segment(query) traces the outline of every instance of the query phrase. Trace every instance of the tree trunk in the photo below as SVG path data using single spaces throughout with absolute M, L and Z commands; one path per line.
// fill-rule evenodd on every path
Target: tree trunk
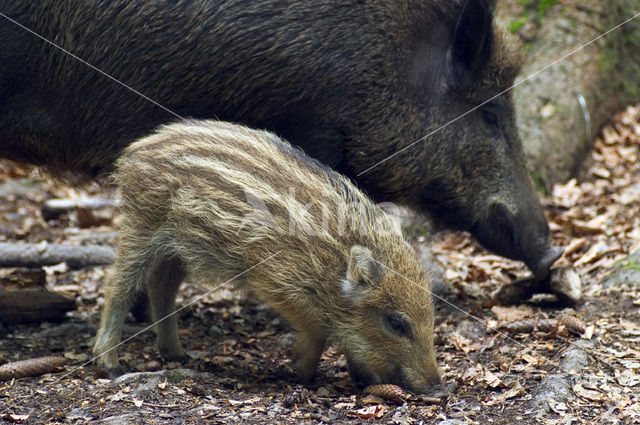
M 507 0 L 499 3 L 499 23 L 520 36 L 526 51 L 526 61 L 517 81 L 537 72 L 570 53 L 571 55 L 514 88 L 518 125 L 532 177 L 539 189 L 548 191 L 555 182 L 563 182 L 576 175 L 602 125 L 606 123 L 614 113 L 625 105 L 640 101 L 640 18 L 635 19 L 585 47 L 572 53 L 575 50 L 640 12 L 640 5 L 637 1 L 619 0 L 604 2 L 599 0 L 561 1 L 529 1 Z

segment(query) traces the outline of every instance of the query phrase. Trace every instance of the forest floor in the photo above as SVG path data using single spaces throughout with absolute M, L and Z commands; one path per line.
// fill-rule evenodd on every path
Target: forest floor
M 439 301 L 436 316 L 436 351 L 450 395 L 439 404 L 412 397 L 400 405 L 364 395 L 352 389 L 344 357 L 332 347 L 322 357 L 316 384 L 308 388 L 296 383 L 291 367 L 290 348 L 294 337 L 289 326 L 267 307 L 232 287 L 224 286 L 185 308 L 180 317 L 181 338 L 192 359 L 185 365 L 163 363 L 154 346 L 151 330 L 122 345 L 120 355 L 126 374 L 116 379 L 106 379 L 91 361 L 91 342 L 98 324 L 107 266 L 72 270 L 64 264 L 46 267 L 48 289 L 72 295 L 79 306 L 59 322 L 0 326 L 0 363 L 51 355 L 63 356 L 69 361 L 60 372 L 34 377 L 0 381 L 0 423 L 134 424 L 139 423 L 269 423 L 508 424 L 628 424 L 640 422 L 640 105 L 618 114 L 595 142 L 593 152 L 579 179 L 555 186 L 551 195 L 542 199 L 556 243 L 566 248 L 557 266 L 573 266 L 582 280 L 583 301 L 572 307 L 563 306 L 551 295 L 537 295 L 522 304 L 510 307 L 497 305 L 492 300 L 496 291 L 528 273 L 522 264 L 487 253 L 465 234 L 443 232 L 431 237 L 414 236 L 414 243 L 430 247 L 448 284 L 440 293 L 446 302 Z M 63 185 L 34 170 L 27 170 L 8 162 L 0 162 L 0 242 L 65 243 L 114 243 L 115 210 L 108 208 L 88 212 L 76 210 L 45 220 L 40 209 L 46 199 L 114 195 L 95 183 L 79 189 Z M 178 301 L 182 306 L 207 293 L 210 287 L 200 282 L 185 282 Z M 125 338 L 148 326 L 129 317 L 125 329 Z

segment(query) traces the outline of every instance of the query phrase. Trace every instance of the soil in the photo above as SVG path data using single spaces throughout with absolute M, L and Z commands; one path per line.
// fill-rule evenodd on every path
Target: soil
M 528 274 L 523 265 L 488 253 L 462 233 L 440 233 L 428 237 L 413 231 L 413 243 L 429 249 L 441 266 L 433 271 L 449 284 L 439 286 L 436 319 L 436 350 L 449 395 L 440 402 L 414 396 L 400 404 L 365 395 L 351 386 L 345 360 L 333 346 L 323 354 L 316 383 L 309 387 L 297 383 L 291 367 L 291 347 L 294 335 L 284 321 L 252 296 L 228 285 L 209 293 L 211 286 L 203 282 L 185 282 L 178 303 L 184 307 L 180 318 L 181 338 L 191 358 L 186 364 L 164 363 L 154 347 L 154 334 L 148 330 L 121 345 L 120 356 L 126 375 L 110 380 L 91 361 L 91 342 L 98 324 L 108 266 L 71 270 L 64 264 L 46 267 L 49 289 L 73 295 L 79 306 L 61 321 L 0 327 L 0 363 L 53 355 L 69 359 L 61 372 L 0 382 L 0 422 L 13 423 L 118 424 L 275 423 L 495 424 L 563 423 L 572 424 L 640 423 L 640 252 L 630 255 L 640 244 L 640 105 L 618 114 L 594 144 L 595 149 L 581 180 L 555 186 L 552 195 L 543 199 L 556 242 L 566 247 L 558 266 L 573 266 L 582 280 L 582 301 L 571 308 L 561 304 L 553 295 L 543 294 L 511 307 L 495 305 L 491 297 L 503 286 Z M 43 202 L 51 197 L 81 199 L 90 196 L 114 196 L 114 192 L 95 183 L 78 190 L 54 181 L 42 173 L 4 162 L 0 163 L 0 242 L 96 243 L 112 245 L 118 215 L 109 207 L 92 211 L 89 221 L 85 212 L 72 211 L 44 219 L 41 212 Z M 149 326 L 130 317 L 126 320 L 125 339 Z

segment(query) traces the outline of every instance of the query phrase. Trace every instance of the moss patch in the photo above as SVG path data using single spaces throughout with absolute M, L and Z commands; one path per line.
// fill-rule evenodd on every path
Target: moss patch
M 539 193 L 543 195 L 548 195 L 549 193 L 547 189 L 547 185 L 546 180 L 539 169 L 531 173 L 531 178 L 534 184 L 534 186 Z
M 544 17 L 549 9 L 550 8 L 557 3 L 558 3 L 558 0 L 539 0 L 537 4 L 537 14 L 539 18 L 540 18 Z
M 633 258 L 622 261 L 620 264 L 620 269 L 626 271 L 631 271 L 640 272 L 640 263 L 634 259 Z
M 517 33 L 525 24 L 528 18 L 528 14 L 524 14 L 512 21 L 508 24 L 508 30 L 513 33 Z

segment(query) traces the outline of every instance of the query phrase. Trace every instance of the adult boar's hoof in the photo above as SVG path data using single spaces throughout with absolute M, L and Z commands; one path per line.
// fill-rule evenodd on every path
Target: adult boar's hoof
M 191 359 L 190 355 L 184 354 L 171 354 L 173 355 L 162 354 L 161 356 L 164 362 L 167 363 L 179 363 L 182 365 L 186 365 Z

